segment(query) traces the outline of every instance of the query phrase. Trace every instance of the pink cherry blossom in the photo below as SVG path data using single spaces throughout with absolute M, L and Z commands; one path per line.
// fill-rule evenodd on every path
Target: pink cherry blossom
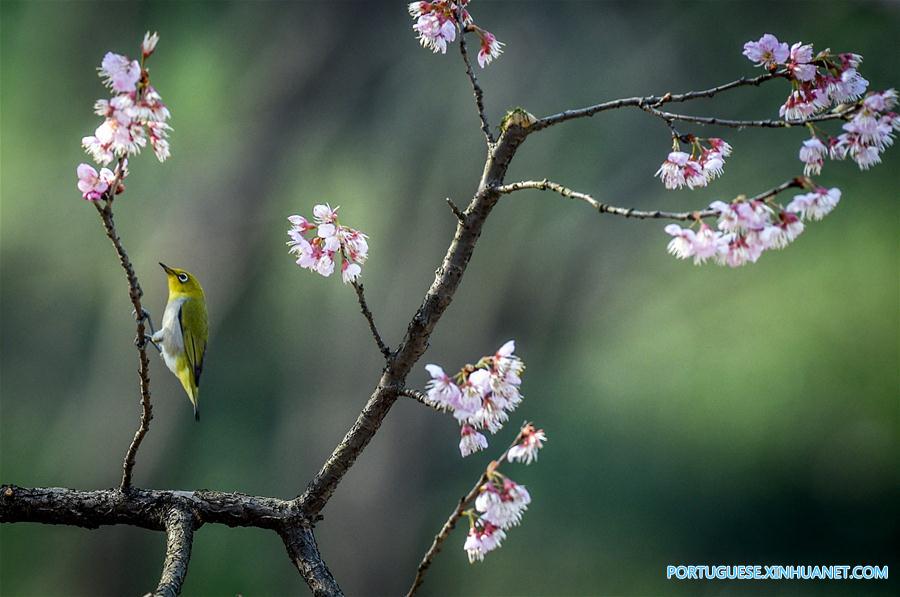
M 418 33 L 420 42 L 423 47 L 430 49 L 435 53 L 446 53 L 447 43 L 455 41 L 456 33 L 456 25 L 451 19 L 443 19 L 439 16 L 435 14 L 424 14 L 419 17 L 413 28 Z
M 438 365 L 430 364 L 425 367 L 431 377 L 426 386 L 428 403 L 437 408 L 450 412 L 461 426 L 469 426 L 478 431 L 487 431 L 493 434 L 500 430 L 523 399 L 520 390 L 525 365 L 515 353 L 515 342 L 511 340 L 502 345 L 493 355 L 481 357 L 475 365 L 466 365 L 454 376 L 450 376 Z M 467 440 L 481 442 L 479 438 L 463 438 Z
M 460 430 L 461 437 L 459 447 L 462 457 L 466 457 L 474 453 L 482 450 L 488 447 L 487 438 L 470 425 L 464 423 Z
M 492 33 L 478 29 L 481 40 L 481 46 L 477 56 L 477 60 L 480 67 L 483 68 L 489 64 L 501 54 L 503 43 L 499 42 Z
M 789 58 L 787 65 L 788 72 L 793 78 L 799 81 L 810 81 L 815 78 L 817 71 L 817 67 L 811 63 L 813 59 L 813 50 L 811 45 L 805 45 L 801 42 L 797 42 L 791 46 Z
M 487 521 L 476 523 L 471 527 L 464 545 L 464 549 L 467 553 L 470 563 L 477 561 L 483 561 L 486 554 L 501 546 L 501 542 L 506 538 L 505 531 Z
M 99 200 L 114 181 L 115 177 L 112 171 L 106 168 L 102 168 L 99 173 L 89 164 L 82 163 L 77 167 L 76 171 L 78 178 L 77 187 L 82 193 L 84 199 L 92 201 Z
M 543 444 L 547 439 L 545 433 L 542 429 L 536 429 L 532 424 L 528 424 L 521 430 L 521 440 L 507 452 L 507 460 L 510 462 L 521 462 L 528 465 L 537 459 L 539 450 L 543 448 Z
M 126 57 L 109 51 L 104 57 L 102 61 L 99 73 L 105 84 L 109 86 L 114 91 L 120 93 L 129 93 L 135 91 L 135 87 L 141 76 L 141 68 L 139 63 L 135 60 L 130 60 Z
M 802 218 L 808 220 L 821 220 L 835 208 L 840 200 L 841 196 L 841 191 L 837 188 L 826 189 L 822 187 L 818 187 L 812 192 L 805 194 L 795 196 L 785 209 L 789 212 L 797 214 Z
M 522 516 L 531 502 L 530 494 L 525 487 L 516 483 L 510 479 L 503 477 L 499 481 L 489 480 L 481 487 L 475 502 L 476 509 L 481 513 L 482 520 L 505 530 L 520 523 Z
M 119 158 L 138 154 L 149 143 L 159 161 L 164 161 L 170 157 L 171 150 L 168 138 L 171 128 L 167 122 L 171 114 L 157 91 L 149 82 L 149 74 L 142 70 L 139 63 L 119 54 L 109 52 L 104 56 L 99 73 L 104 82 L 114 92 L 111 98 L 98 100 L 94 107 L 95 113 L 105 118 L 92 135 L 83 137 L 82 145 L 96 162 L 105 165 Z M 154 50 L 158 41 L 158 34 L 148 32 L 142 44 L 142 56 L 146 59 Z
M 768 67 L 785 63 L 789 56 L 789 49 L 788 44 L 779 42 L 775 36 L 767 33 L 762 36 L 757 42 L 750 41 L 745 43 L 743 54 L 758 66 Z
M 159 36 L 157 32 L 152 33 L 146 32 L 141 46 L 142 52 L 143 57 L 146 58 L 153 54 L 159 39 Z
M 855 68 L 848 68 L 842 72 L 839 78 L 834 78 L 830 80 L 829 91 L 829 95 L 835 104 L 854 101 L 860 98 L 865 92 L 868 86 L 868 81 L 861 76 Z
M 313 271 L 325 277 L 329 276 L 334 272 L 337 259 L 341 261 L 340 271 L 344 283 L 355 283 L 361 275 L 361 266 L 367 259 L 368 246 L 365 235 L 357 230 L 341 225 L 338 218 L 338 208 L 332 208 L 326 204 L 318 204 L 313 210 L 315 224 L 302 216 L 292 215 L 288 219 L 292 226 L 287 233 L 291 239 L 288 243 L 289 252 L 297 256 L 296 264 L 303 268 Z
M 803 142 L 799 154 L 799 158 L 804 164 L 804 175 L 809 176 L 819 174 L 824 163 L 824 159 L 828 152 L 828 147 L 815 136 Z
M 695 234 L 693 230 L 683 228 L 675 224 L 670 224 L 665 227 L 665 232 L 674 237 L 669 243 L 667 249 L 669 253 L 679 259 L 685 259 L 694 255 L 694 248 Z

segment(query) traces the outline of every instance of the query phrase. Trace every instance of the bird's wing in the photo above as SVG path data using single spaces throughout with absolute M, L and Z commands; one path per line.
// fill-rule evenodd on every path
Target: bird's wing
M 207 311 L 204 302 L 194 299 L 189 299 L 184 301 L 179 312 L 179 319 L 184 345 L 185 352 L 194 380 L 195 386 L 199 386 L 203 365 L 206 348 L 208 335 Z

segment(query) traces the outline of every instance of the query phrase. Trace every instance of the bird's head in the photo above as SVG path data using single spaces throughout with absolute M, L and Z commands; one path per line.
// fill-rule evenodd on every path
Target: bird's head
M 161 263 L 159 264 L 167 274 L 169 293 L 170 297 L 179 296 L 184 296 L 194 298 L 203 298 L 204 294 L 201 286 L 198 280 L 191 274 L 185 270 L 177 268 L 173 268 Z

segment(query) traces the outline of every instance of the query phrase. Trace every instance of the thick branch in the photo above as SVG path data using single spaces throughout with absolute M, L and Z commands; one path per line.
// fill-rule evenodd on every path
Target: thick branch
M 133 488 L 126 493 L 117 489 L 82 491 L 60 488 L 26 488 L 4 484 L 0 489 L 0 523 L 30 522 L 74 526 L 92 529 L 102 526 L 124 524 L 167 533 L 167 555 L 160 584 L 155 593 L 161 595 L 177 595 L 186 574 L 194 530 L 207 523 L 222 524 L 231 527 L 253 527 L 274 530 L 282 537 L 291 559 L 316 595 L 341 595 L 340 590 L 319 554 L 309 521 L 294 502 L 274 498 L 210 491 L 170 491 Z
M 175 597 L 181 593 L 183 583 L 186 576 L 192 548 L 194 524 L 194 519 L 190 512 L 177 508 L 173 508 L 165 515 L 165 525 L 167 536 L 166 557 L 159 585 L 153 593 L 154 597 Z
M 398 349 L 390 359 L 374 392 L 351 428 L 298 500 L 304 511 L 311 516 L 318 514 L 325 505 L 344 475 L 375 434 L 398 396 L 409 372 L 427 348 L 429 338 L 435 326 L 451 302 L 471 257 L 485 221 L 501 195 L 495 189 L 501 185 L 511 160 L 528 133 L 528 129 L 518 125 L 509 125 L 490 151 L 478 189 L 464 214 L 466 219 L 458 222 L 453 240 L 421 305 L 409 324 L 406 334 Z
M 765 82 L 782 76 L 781 73 L 769 73 L 753 78 L 742 78 L 719 86 L 704 90 L 675 94 L 668 93 L 662 96 L 655 96 L 633 97 L 610 101 L 579 109 L 569 110 L 539 119 L 531 130 L 535 131 L 576 118 L 589 117 L 604 111 L 625 107 L 637 107 L 648 106 L 657 107 L 667 103 L 683 102 L 704 97 L 710 98 L 724 91 L 744 86 L 757 86 Z
M 373 316 L 367 304 L 364 293 L 364 288 L 362 284 L 354 281 L 352 284 L 357 295 L 362 314 L 366 318 L 375 341 L 380 351 L 385 358 L 389 358 L 391 354 L 389 347 L 386 346 L 381 337 L 375 324 Z
M 304 522 L 304 524 L 290 526 L 279 531 L 291 560 L 306 581 L 314 596 L 342 596 L 343 592 L 321 558 L 315 538 L 310 526 Z
M 159 531 L 165 530 L 165 515 L 174 508 L 193 512 L 197 519 L 197 526 L 207 523 L 223 524 L 230 527 L 252 527 L 276 529 L 281 525 L 299 520 L 303 517 L 292 502 L 279 499 L 213 491 L 185 491 L 153 490 L 133 488 L 126 493 L 116 489 L 83 491 L 61 488 L 26 488 L 4 484 L 0 489 L 0 523 L 29 522 L 75 526 L 92 529 L 102 526 L 124 524 Z
M 485 112 L 483 100 L 483 91 L 477 81 L 468 56 L 465 38 L 466 31 L 463 30 L 460 35 L 460 41 L 459 45 L 461 55 L 466 67 L 466 73 L 473 89 L 473 93 L 477 109 L 481 123 L 481 128 L 489 148 L 495 142 Z
M 129 294 L 137 321 L 135 342 L 139 353 L 139 382 L 142 408 L 139 426 L 126 453 L 123 464 L 123 473 L 120 485 L 121 490 L 128 490 L 131 486 L 136 454 L 144 437 L 148 431 L 152 415 L 152 408 L 150 390 L 149 361 L 146 350 L 144 312 L 141 302 L 143 293 L 132 265 L 115 228 L 112 209 L 112 202 L 118 182 L 122 174 L 123 163 L 121 161 L 116 181 L 110 188 L 107 194 L 107 198 L 102 207 L 99 202 L 95 203 L 107 235 L 114 247 L 125 274 L 129 289 Z

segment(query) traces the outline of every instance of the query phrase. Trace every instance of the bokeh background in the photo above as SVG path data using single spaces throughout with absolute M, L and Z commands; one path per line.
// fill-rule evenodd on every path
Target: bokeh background
M 132 161 L 127 193 L 115 203 L 119 229 L 146 292 L 146 304 L 159 318 L 167 295 L 158 260 L 194 271 L 207 289 L 212 332 L 202 391 L 203 421 L 195 425 L 181 388 L 156 356 L 152 357 L 153 425 L 139 455 L 135 481 L 140 487 L 231 490 L 290 498 L 303 488 L 354 420 L 379 376 L 381 361 L 349 287 L 298 269 L 284 247 L 287 216 L 326 201 L 341 206 L 345 222 L 371 235 L 371 257 L 363 272 L 370 303 L 386 340 L 395 346 L 430 283 L 455 226 L 443 197 L 466 203 L 479 177 L 485 151 L 457 50 L 436 56 L 417 46 L 403 2 L 224 3 L 4 2 L 2 10 L 2 335 L 2 482 L 84 488 L 113 487 L 139 416 L 134 329 L 122 273 L 95 214 L 75 189 L 80 139 L 99 124 L 90 107 L 104 92 L 94 70 L 106 50 L 134 54 L 145 29 L 160 30 L 161 42 L 151 64 L 154 82 L 173 112 L 173 156 L 162 166 L 148 153 Z M 468 565 L 458 529 L 428 575 L 424 595 L 699 594 L 896 594 L 898 581 L 761 583 L 665 581 L 667 563 L 889 564 L 896 578 L 898 522 L 898 150 L 867 173 L 849 163 L 828 163 L 819 182 L 844 189 L 840 208 L 787 249 L 741 270 L 693 266 L 667 256 L 663 224 L 605 217 L 552 194 L 522 193 L 501 202 L 489 222 L 459 292 L 409 381 L 423 387 L 427 361 L 456 369 L 514 337 L 527 366 L 524 403 L 491 451 L 508 443 L 519 420 L 535 420 L 551 438 L 537 465 L 507 468 L 534 496 L 524 522 L 484 564 Z M 492 123 L 516 104 L 540 115 L 629 95 L 704 88 L 754 72 L 740 46 L 766 32 L 866 56 L 862 70 L 874 89 L 900 85 L 897 66 L 900 13 L 897 2 L 680 2 L 676 3 L 496 2 L 472 2 L 475 18 L 507 44 L 504 56 L 480 74 Z M 401 400 L 327 506 L 317 534 L 324 557 L 348 594 L 397 594 L 405 591 L 430 540 L 490 455 L 460 460 L 453 419 Z M 670 147 L 665 126 L 633 109 L 566 124 L 527 140 L 507 179 L 550 178 L 609 202 L 641 208 L 693 209 L 741 193 L 753 194 L 800 173 L 796 152 L 807 131 L 716 130 L 736 147 L 723 178 L 707 189 L 668 193 L 652 175 Z M 5 595 L 137 595 L 156 585 L 163 553 L 164 535 L 123 526 L 88 530 L 34 525 L 0 527 L 0 591 Z M 265 531 L 207 526 L 197 533 L 185 595 L 286 595 L 306 592 L 277 537 Z M 779 83 L 689 105 L 694 114 L 773 118 L 788 89 Z

